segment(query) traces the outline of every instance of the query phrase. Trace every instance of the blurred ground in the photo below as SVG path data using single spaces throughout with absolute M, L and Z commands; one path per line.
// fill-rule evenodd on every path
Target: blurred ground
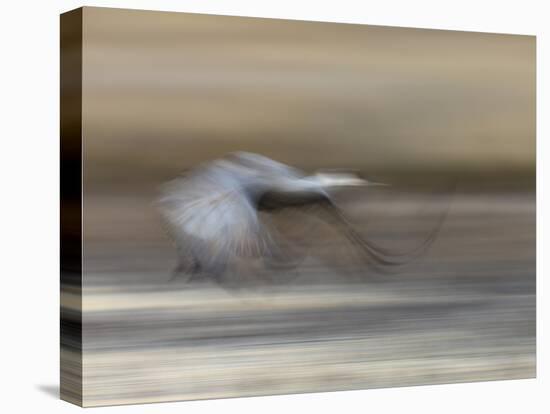
M 84 381 L 86 405 L 98 405 L 267 394 L 534 377 L 535 373 L 535 304 L 534 193 L 529 191 L 501 192 L 475 192 L 463 186 L 458 188 L 440 237 L 424 257 L 388 274 L 376 274 L 357 261 L 352 248 L 337 237 L 320 239 L 312 247 L 312 257 L 305 262 L 292 282 L 233 290 L 208 282 L 199 283 L 167 282 L 176 257 L 171 246 L 155 223 L 155 211 L 127 231 L 148 233 L 148 244 L 136 238 L 103 240 L 100 249 L 88 244 L 84 285 Z M 368 235 L 389 247 L 403 247 L 421 238 L 434 215 L 424 209 L 443 200 L 428 192 L 370 192 L 370 202 L 347 202 L 346 209 L 356 222 L 368 226 Z M 108 199 L 108 208 L 124 210 L 125 200 Z M 138 223 L 132 215 L 118 216 L 122 220 Z

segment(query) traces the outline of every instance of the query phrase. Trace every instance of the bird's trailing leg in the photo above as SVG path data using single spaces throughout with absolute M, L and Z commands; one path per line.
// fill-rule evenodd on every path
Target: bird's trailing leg
M 202 268 L 199 261 L 190 253 L 184 254 L 180 249 L 179 251 L 180 255 L 179 256 L 177 265 L 174 269 L 170 278 L 169 281 L 178 281 L 189 282 L 197 278 L 197 275 L 201 275 Z

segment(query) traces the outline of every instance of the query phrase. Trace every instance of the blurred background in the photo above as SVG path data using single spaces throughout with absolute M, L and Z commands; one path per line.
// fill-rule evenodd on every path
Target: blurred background
M 535 37 L 93 8 L 84 8 L 83 30 L 84 278 L 84 401 L 91 405 L 530 377 L 535 374 Z M 190 285 L 167 281 L 175 264 L 175 251 L 162 228 L 154 203 L 160 185 L 200 163 L 236 150 L 256 152 L 307 171 L 323 168 L 355 168 L 372 180 L 392 183 L 392 187 L 343 198 L 342 203 L 359 228 L 387 247 L 402 248 L 418 242 L 434 220 L 432 213 L 448 200 L 448 183 L 458 184 L 448 217 L 437 241 L 422 259 L 388 275 L 372 275 L 354 259 L 354 252 L 335 235 L 323 227 L 313 249 L 319 254 L 304 263 L 293 283 L 235 294 L 212 284 Z

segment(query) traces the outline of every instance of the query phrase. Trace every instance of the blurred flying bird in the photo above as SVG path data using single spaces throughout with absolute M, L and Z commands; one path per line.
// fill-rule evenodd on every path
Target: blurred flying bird
M 243 272 L 242 262 L 260 262 L 262 266 L 285 269 L 296 268 L 306 256 L 298 252 L 279 230 L 261 218 L 285 211 L 300 211 L 309 215 L 315 215 L 341 232 L 345 238 L 361 251 L 368 264 L 378 269 L 406 263 L 426 250 L 436 237 L 446 214 L 442 214 L 423 242 L 406 252 L 396 252 L 378 245 L 359 234 L 336 204 L 332 195 L 335 189 L 349 187 L 385 186 L 386 184 L 371 182 L 352 172 L 338 171 L 326 171 L 308 175 L 299 170 L 260 155 L 246 152 L 236 152 L 219 159 L 202 164 L 188 174 L 166 184 L 163 188 L 158 204 L 178 253 L 178 263 L 174 276 L 185 276 L 189 280 L 199 276 L 208 276 L 221 283 L 224 279 L 224 275 L 237 265 L 238 272 Z M 295 219 L 292 226 L 301 226 L 300 219 Z

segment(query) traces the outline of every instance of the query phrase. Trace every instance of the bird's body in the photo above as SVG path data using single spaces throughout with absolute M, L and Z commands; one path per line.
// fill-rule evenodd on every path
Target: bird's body
M 350 226 L 333 203 L 328 190 L 343 186 L 362 186 L 370 184 L 353 174 L 341 173 L 325 173 L 308 176 L 299 170 L 257 154 L 239 152 L 201 165 L 186 175 L 174 180 L 166 185 L 159 200 L 159 205 L 177 249 L 179 258 L 178 272 L 189 275 L 208 274 L 216 278 L 225 273 L 230 265 L 240 260 L 259 260 L 265 262 L 281 262 L 285 260 L 284 249 L 274 229 L 267 226 L 260 217 L 260 211 L 275 212 L 285 209 L 308 206 L 321 206 L 343 228 L 348 240 L 359 244 L 374 262 L 379 264 L 390 263 L 387 253 L 364 240 Z
M 163 212 L 179 251 L 180 257 L 193 262 L 192 267 L 208 273 L 218 273 L 224 270 L 228 261 L 234 257 L 260 257 L 268 255 L 273 242 L 260 221 L 257 213 L 262 197 L 268 193 L 285 195 L 293 199 L 292 203 L 303 203 L 309 198 L 322 197 L 323 191 L 321 187 L 307 181 L 299 171 L 259 155 L 244 153 L 234 153 L 225 158 L 213 161 L 202 165 L 183 178 L 177 179 L 166 185 L 160 203 Z M 180 270 L 186 270 L 186 264 L 180 262 Z

